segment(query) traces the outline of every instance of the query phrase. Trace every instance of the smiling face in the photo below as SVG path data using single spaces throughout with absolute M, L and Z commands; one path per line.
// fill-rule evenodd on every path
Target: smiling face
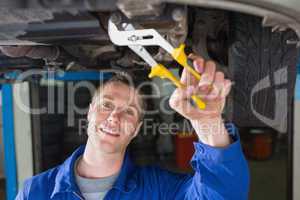
M 88 143 L 89 143 L 99 150 L 108 153 L 113 153 L 124 152 L 127 146 L 136 135 L 140 126 L 141 104 L 141 99 L 136 89 L 120 82 L 111 82 L 106 84 L 105 84 L 97 98 L 95 98 L 91 104 L 88 115 Z

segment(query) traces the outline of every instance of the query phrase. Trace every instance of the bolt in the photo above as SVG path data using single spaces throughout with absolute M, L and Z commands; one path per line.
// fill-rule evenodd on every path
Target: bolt
M 110 19 L 113 23 L 117 25 L 117 24 L 121 23 L 122 18 L 120 14 L 121 13 L 113 13 L 110 18 Z
M 134 35 L 133 35 L 129 37 L 128 40 L 134 42 L 140 39 L 138 36 Z

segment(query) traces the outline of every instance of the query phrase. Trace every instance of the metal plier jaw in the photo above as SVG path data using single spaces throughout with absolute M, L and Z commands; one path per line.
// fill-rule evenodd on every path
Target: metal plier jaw
M 187 56 L 184 50 L 185 46 L 186 45 L 182 44 L 178 48 L 174 48 L 171 44 L 154 29 L 147 29 L 135 30 L 132 24 L 128 23 L 123 23 L 121 27 L 125 30 L 120 31 L 115 23 L 113 21 L 110 17 L 108 24 L 108 33 L 111 40 L 115 45 L 120 46 L 127 46 L 133 51 L 141 57 L 145 62 L 151 66 L 151 71 L 148 78 L 159 77 L 163 79 L 168 79 L 174 83 L 178 88 L 182 88 L 187 87 L 182 83 L 181 83 L 177 77 L 169 71 L 166 67 L 161 64 L 157 63 L 144 47 L 145 46 L 159 46 L 168 52 L 180 65 L 184 67 L 199 81 L 202 76 L 196 72 L 192 66 L 192 64 L 187 58 Z M 192 95 L 191 98 L 199 109 L 204 110 L 207 105 L 196 95 Z

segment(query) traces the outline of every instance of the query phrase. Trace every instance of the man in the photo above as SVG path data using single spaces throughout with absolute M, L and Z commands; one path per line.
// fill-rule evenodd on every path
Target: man
M 78 149 L 61 165 L 31 178 L 25 182 L 23 190 L 19 192 L 17 199 L 43 200 L 50 199 L 56 199 L 118 200 L 167 199 L 190 200 L 194 199 L 201 200 L 247 200 L 249 185 L 249 176 L 247 164 L 242 152 L 240 142 L 235 128 L 229 124 L 224 124 L 221 115 L 225 103 L 225 99 L 231 89 L 231 81 L 224 78 L 224 74 L 216 70 L 215 62 L 205 60 L 194 55 L 188 57 L 194 60 L 194 68 L 203 75 L 199 83 L 185 68 L 181 77 L 181 82 L 186 84 L 187 88 L 177 89 L 173 92 L 169 102 L 171 107 L 191 122 L 199 138 L 199 142 L 194 143 L 195 151 L 191 163 L 195 174 L 177 174 L 155 167 L 137 167 L 131 161 L 126 149 L 131 140 L 137 135 L 142 123 L 142 115 L 143 101 L 138 90 L 122 79 L 114 78 L 106 82 L 104 86 L 97 90 L 92 100 L 88 114 L 88 137 L 87 144 Z M 206 110 L 200 110 L 192 104 L 189 97 L 194 94 L 199 95 L 206 103 Z

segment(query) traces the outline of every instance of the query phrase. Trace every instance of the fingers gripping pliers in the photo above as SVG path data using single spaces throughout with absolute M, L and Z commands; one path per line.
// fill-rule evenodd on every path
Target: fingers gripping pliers
M 166 78 L 173 82 L 178 88 L 182 88 L 187 87 L 182 83 L 181 83 L 177 77 L 169 71 L 166 67 L 161 64 L 157 63 L 147 50 L 143 46 L 159 46 L 168 52 L 180 65 L 184 67 L 199 81 L 201 77 L 200 74 L 194 70 L 189 61 L 184 50 L 185 46 L 186 45 L 182 44 L 178 48 L 174 48 L 171 44 L 154 29 L 146 29 L 136 30 L 132 24 L 128 23 L 123 23 L 121 27 L 125 30 L 119 30 L 116 24 L 109 18 L 108 27 L 108 32 L 110 39 L 115 45 L 120 46 L 127 46 L 144 60 L 148 64 L 151 66 L 151 71 L 148 78 L 159 77 L 163 79 Z M 206 105 L 197 95 L 190 96 L 199 109 L 205 109 Z

